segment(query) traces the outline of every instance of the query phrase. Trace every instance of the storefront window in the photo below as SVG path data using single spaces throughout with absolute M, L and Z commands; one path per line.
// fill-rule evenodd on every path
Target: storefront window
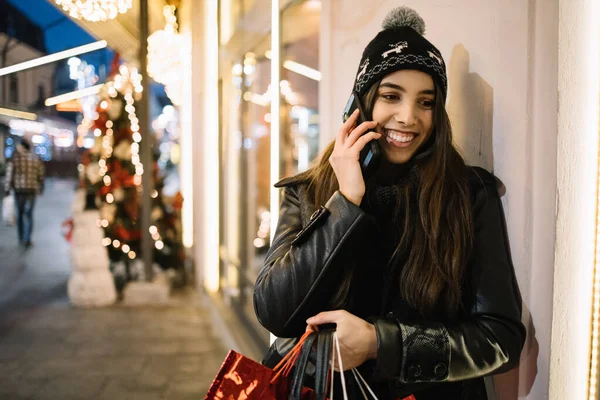
M 246 156 L 241 159 L 245 161 L 243 176 L 246 191 L 243 198 L 246 202 L 246 249 L 247 253 L 245 258 L 247 262 L 246 277 L 253 285 L 259 270 L 262 266 L 269 242 L 270 200 L 270 136 L 271 132 L 270 119 L 271 73 L 271 62 L 265 55 L 271 37 L 267 37 L 260 46 L 245 55 L 243 66 L 243 116 L 242 120 L 243 132 L 243 151 Z
M 320 73 L 318 69 L 319 63 L 319 45 L 320 1 L 307 0 L 293 3 L 290 7 L 285 9 L 282 15 L 282 43 L 281 56 L 283 66 L 281 76 L 282 102 L 282 114 L 284 118 L 281 135 L 283 141 L 281 158 L 282 166 L 282 177 L 291 176 L 309 168 L 319 152 L 319 87 Z
M 221 287 L 225 295 L 251 328 L 252 333 L 268 344 L 268 332 L 258 323 L 254 314 L 252 296 L 255 282 L 269 248 L 270 233 L 271 151 L 271 102 L 273 91 L 271 85 L 271 36 L 267 35 L 242 53 L 228 58 L 221 71 L 221 91 L 222 95 L 221 122 L 222 131 L 220 148 L 221 154 L 221 202 L 222 206 L 220 247 L 221 265 Z M 318 153 L 319 133 L 318 95 L 319 85 L 318 56 L 320 1 L 309 0 L 291 3 L 282 13 L 282 40 L 281 51 L 283 63 L 280 86 L 281 90 L 280 177 L 290 176 L 309 168 Z M 232 0 L 230 12 L 242 16 L 252 5 L 250 0 Z
M 220 158 L 221 204 L 223 205 L 221 218 L 220 241 L 221 245 L 220 254 L 221 263 L 220 272 L 221 280 L 220 285 L 227 296 L 237 297 L 239 292 L 239 271 L 242 265 L 241 258 L 240 238 L 242 209 L 241 196 L 242 187 L 241 182 L 242 133 L 241 128 L 241 116 L 243 80 L 242 75 L 242 66 L 241 62 L 234 61 L 226 66 L 224 75 L 222 77 L 222 100 L 221 118 L 222 131 L 220 148 L 221 152 Z
M 226 295 L 248 323 L 253 326 L 253 333 L 261 336 L 264 342 L 268 343 L 268 333 L 256 320 L 253 309 L 252 296 L 255 280 L 262 265 L 269 245 L 270 139 L 270 96 L 271 62 L 265 55 L 271 40 L 268 35 L 256 46 L 225 67 L 222 87 L 223 97 L 222 120 L 223 131 L 221 149 L 223 186 L 222 193 L 223 206 L 221 245 L 221 286 Z

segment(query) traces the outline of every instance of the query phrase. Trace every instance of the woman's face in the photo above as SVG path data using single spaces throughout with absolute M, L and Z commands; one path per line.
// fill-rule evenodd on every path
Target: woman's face
M 430 136 L 433 128 L 433 110 L 435 102 L 435 90 L 433 80 L 428 74 L 414 70 L 400 70 L 385 77 L 380 83 L 372 113 L 374 121 L 378 122 L 377 131 L 382 134 L 380 141 L 382 149 L 386 157 L 390 162 L 399 164 L 408 162 L 411 158 Z

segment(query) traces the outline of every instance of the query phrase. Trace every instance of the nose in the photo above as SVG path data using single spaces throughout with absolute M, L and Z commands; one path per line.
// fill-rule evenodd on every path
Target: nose
M 407 127 L 413 126 L 416 122 L 416 107 L 408 102 L 404 102 L 398 105 L 395 116 L 395 120 L 399 123 Z

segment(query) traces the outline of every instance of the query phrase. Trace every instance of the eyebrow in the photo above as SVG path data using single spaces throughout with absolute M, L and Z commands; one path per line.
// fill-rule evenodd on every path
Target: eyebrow
M 388 87 L 403 92 L 408 92 L 403 87 L 392 83 L 386 82 L 387 83 L 382 83 L 381 82 L 380 87 Z M 435 90 L 431 89 L 427 89 L 429 90 L 423 90 L 418 93 L 421 94 L 435 95 Z

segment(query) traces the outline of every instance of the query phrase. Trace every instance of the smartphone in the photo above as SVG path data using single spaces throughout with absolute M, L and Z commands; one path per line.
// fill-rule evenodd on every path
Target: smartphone
M 377 140 L 371 140 L 360 152 L 359 162 L 360 162 L 363 175 L 365 179 L 379 167 L 381 150 Z M 343 117 L 343 122 L 345 122 L 353 113 L 357 108 L 359 111 L 359 115 L 357 119 L 356 126 L 357 126 L 371 118 L 365 112 L 360 101 L 360 97 L 356 91 L 353 91 L 344 110 Z

